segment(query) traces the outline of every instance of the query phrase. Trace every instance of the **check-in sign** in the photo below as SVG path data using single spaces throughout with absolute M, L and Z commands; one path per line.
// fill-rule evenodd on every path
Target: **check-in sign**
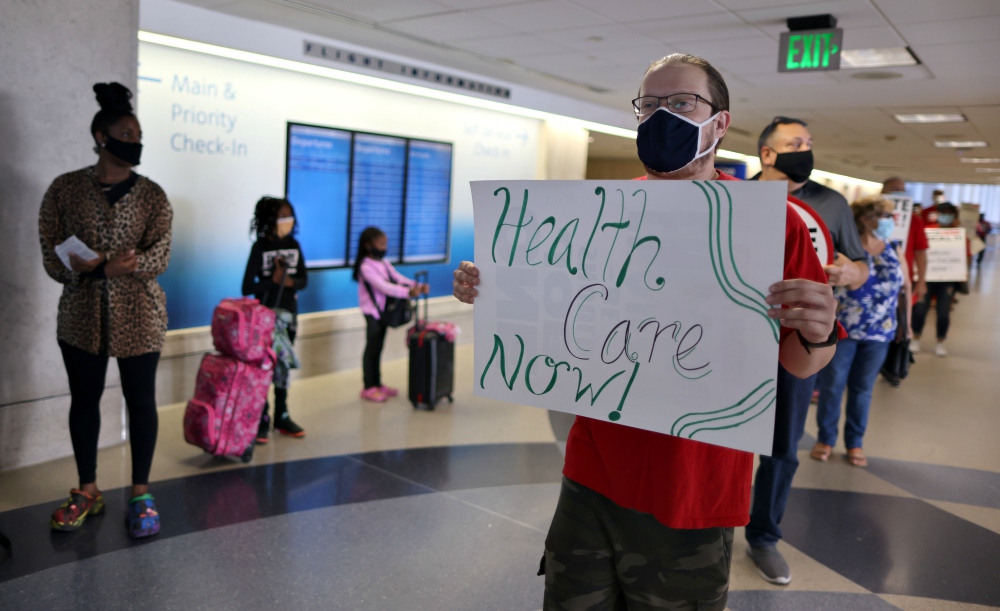
M 812 71 L 839 70 L 841 56 L 843 32 L 841 28 L 785 32 L 781 34 L 779 50 L 778 67 L 778 72 L 799 72 Z

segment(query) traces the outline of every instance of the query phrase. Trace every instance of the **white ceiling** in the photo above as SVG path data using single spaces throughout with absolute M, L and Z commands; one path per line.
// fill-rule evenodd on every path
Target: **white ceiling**
M 977 164 L 960 163 L 960 156 L 1000 157 L 1000 0 L 836 0 L 804 2 L 800 0 L 183 0 L 187 3 L 472 72 L 621 109 L 623 117 L 632 116 L 629 103 L 649 62 L 672 52 L 687 52 L 707 58 L 723 72 L 731 92 L 733 127 L 723 146 L 747 154 L 755 154 L 756 135 L 778 113 L 805 119 L 814 137 L 818 168 L 879 181 L 894 173 L 917 182 L 996 183 L 996 174 L 976 173 Z M 908 46 L 923 63 L 912 67 L 795 74 L 777 72 L 778 39 L 788 17 L 832 13 L 844 30 L 845 49 Z M 962 113 L 970 120 L 959 124 L 903 125 L 893 120 L 893 113 Z M 602 137 L 593 143 L 591 156 L 634 157 L 634 148 Z M 934 148 L 933 139 L 986 140 L 991 146 L 966 152 Z M 857 78 L 867 72 L 890 73 L 885 80 Z

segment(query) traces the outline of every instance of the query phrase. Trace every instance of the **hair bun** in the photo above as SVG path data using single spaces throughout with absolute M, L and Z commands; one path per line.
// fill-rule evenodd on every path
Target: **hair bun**
M 102 110 L 107 110 L 131 113 L 134 110 L 130 101 L 133 96 L 132 92 L 126 87 L 116 82 L 110 83 L 97 83 L 93 87 L 98 102 Z

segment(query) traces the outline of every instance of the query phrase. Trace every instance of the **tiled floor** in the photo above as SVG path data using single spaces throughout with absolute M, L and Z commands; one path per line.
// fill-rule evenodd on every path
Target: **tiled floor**
M 0 474 L 0 529 L 14 539 L 15 556 L 0 566 L 0 609 L 333 609 L 536 610 L 541 607 L 541 579 L 534 575 L 558 492 L 566 419 L 537 409 L 495 403 L 471 397 L 471 346 L 458 350 L 456 402 L 432 412 L 414 412 L 402 398 L 377 407 L 359 402 L 357 370 L 299 381 L 291 391 L 293 414 L 309 431 L 303 440 L 280 438 L 259 449 L 252 465 L 212 459 L 184 442 L 180 433 L 181 406 L 164 407 L 152 479 L 165 526 L 160 536 L 136 544 L 125 537 L 120 510 L 128 474 L 128 450 L 124 446 L 100 452 L 99 475 L 110 509 L 74 534 L 50 533 L 46 517 L 75 480 L 71 459 Z M 878 384 L 865 445 L 872 465 L 866 470 L 851 467 L 837 454 L 827 465 L 811 461 L 804 451 L 783 526 L 787 538 L 780 545 L 794 572 L 790 586 L 773 586 L 761 580 L 747 556 L 742 532 L 737 532 L 729 608 L 733 610 L 863 610 L 950 611 L 1000 608 L 1000 385 L 1000 267 L 992 256 L 985 273 L 956 309 L 947 360 L 920 354 L 911 376 L 899 390 Z M 391 362 L 384 367 L 390 383 L 405 387 L 405 362 Z M 806 433 L 816 434 L 812 419 Z

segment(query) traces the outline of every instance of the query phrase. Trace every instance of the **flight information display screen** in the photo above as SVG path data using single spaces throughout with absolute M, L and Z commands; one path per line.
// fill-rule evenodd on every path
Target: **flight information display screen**
M 376 226 L 386 233 L 389 243 L 386 258 L 394 263 L 443 262 L 448 259 L 449 241 L 452 144 L 316 126 L 289 123 L 286 172 L 286 197 L 294 204 L 297 221 L 297 236 L 309 269 L 351 266 L 356 255 L 360 234 L 366 226 Z

